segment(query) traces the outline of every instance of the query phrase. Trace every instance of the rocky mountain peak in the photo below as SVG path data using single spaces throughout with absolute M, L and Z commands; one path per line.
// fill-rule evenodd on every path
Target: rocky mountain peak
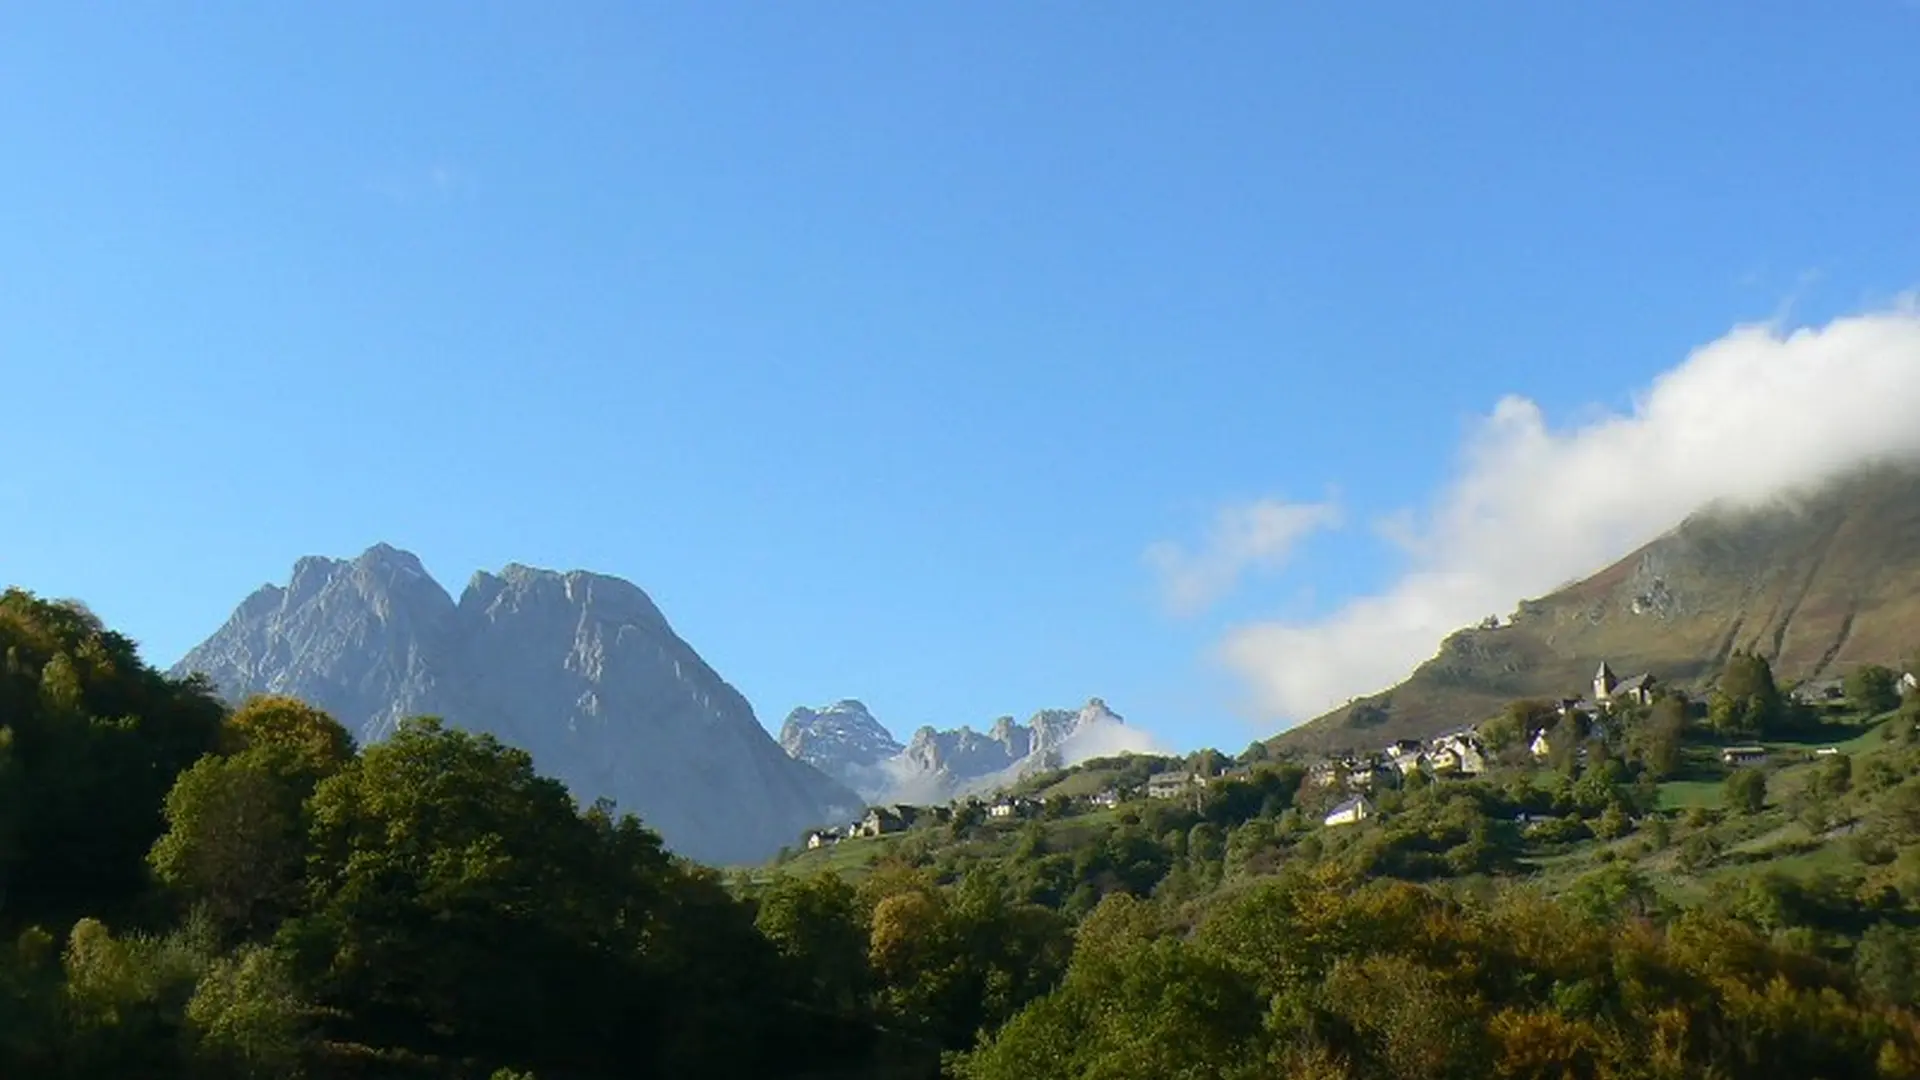
M 1013 717 L 1009 715 L 1003 715 L 996 718 L 989 730 L 988 734 L 994 741 L 1010 746 L 1017 737 L 1017 733 L 1022 730 Z
M 280 607 L 289 590 L 281 586 L 267 583 L 245 598 L 234 617 L 253 618 L 262 617 L 267 613 Z
M 874 718 L 863 703 L 852 699 L 844 699 L 818 709 L 799 707 L 791 711 L 783 724 L 779 737 L 782 748 L 791 756 L 819 767 L 829 764 L 843 769 L 869 767 L 901 753 L 904 748 L 879 721 Z
M 371 546 L 354 560 L 354 566 L 423 578 L 428 576 L 423 565 L 415 554 L 380 541 Z
M 824 710 L 797 708 L 788 718 L 781 738 L 782 747 L 875 801 L 943 801 L 960 794 L 992 789 L 1035 769 L 1129 749 L 1151 749 L 1145 736 L 1125 729 L 1123 720 L 1095 697 L 1080 709 L 1040 710 L 1024 725 L 1007 714 L 996 718 L 983 733 L 966 724 L 945 731 L 926 724 L 916 729 L 904 748 L 887 735 L 884 741 L 860 742 L 843 733 L 856 725 L 863 731 L 886 732 L 858 702 L 844 702 Z
M 331 712 L 369 744 L 387 736 L 401 717 L 430 713 L 529 750 L 541 771 L 565 781 L 582 803 L 604 797 L 638 814 L 684 854 L 714 862 L 759 861 L 813 825 L 844 819 L 859 810 L 859 797 L 781 751 L 755 719 L 750 705 L 677 636 L 643 590 L 618 578 L 581 571 L 559 572 L 512 563 L 497 574 L 475 573 L 457 604 L 409 552 L 380 543 L 350 562 L 316 557 L 301 558 L 286 589 L 270 586 L 249 597 L 217 633 L 187 655 L 174 671 L 204 673 L 231 699 L 264 692 L 296 695 Z
M 554 571 L 511 562 L 496 575 L 483 572 L 475 573 L 461 599 L 461 607 L 483 612 L 506 605 L 509 610 L 570 609 L 591 608 L 600 619 L 618 623 L 631 623 L 657 633 L 672 634 L 668 622 L 649 596 L 640 587 L 618 577 L 585 571 Z

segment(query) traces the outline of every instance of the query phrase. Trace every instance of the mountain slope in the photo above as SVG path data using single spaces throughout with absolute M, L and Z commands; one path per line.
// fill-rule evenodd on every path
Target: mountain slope
M 1484 718 L 1515 698 L 1586 694 L 1594 670 L 1603 659 L 1622 677 L 1646 671 L 1667 682 L 1704 688 L 1734 649 L 1768 656 L 1782 682 L 1833 674 L 1864 663 L 1901 664 L 1920 642 L 1920 468 L 1882 464 L 1756 509 L 1708 507 L 1646 546 L 1594 575 L 1538 600 L 1523 602 L 1507 625 L 1457 631 L 1402 684 L 1278 736 L 1277 744 L 1317 750 L 1379 743 L 1388 738 L 1419 737 Z
M 819 709 L 798 706 L 787 715 L 779 734 L 779 744 L 790 757 L 804 761 L 870 799 L 878 799 L 892 789 L 894 772 L 888 766 L 905 749 L 858 700 L 845 699 Z
M 755 862 L 794 842 L 806 827 L 850 818 L 862 806 L 859 797 L 817 770 L 784 754 L 757 722 L 748 703 L 681 640 L 643 591 L 620 579 L 582 572 L 559 573 L 511 564 L 498 575 L 476 574 L 456 604 L 407 552 L 378 544 L 353 561 L 302 558 L 288 587 L 266 586 L 242 603 L 224 627 L 182 659 L 175 672 L 203 672 L 231 699 L 264 692 L 295 695 L 328 710 L 369 742 L 384 738 L 402 716 L 432 714 L 530 751 L 539 769 L 564 781 L 583 803 L 605 797 L 646 820 L 678 851 L 707 862 Z

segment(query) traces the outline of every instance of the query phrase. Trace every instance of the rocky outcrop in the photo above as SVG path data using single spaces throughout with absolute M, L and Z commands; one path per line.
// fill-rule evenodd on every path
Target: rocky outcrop
M 848 699 L 818 709 L 799 707 L 791 711 L 782 726 L 778 741 L 789 756 L 812 765 L 864 796 L 879 798 L 894 787 L 889 765 L 905 749 L 861 702 Z
M 379 544 L 354 560 L 301 559 L 288 586 L 265 586 L 243 602 L 225 626 L 176 665 L 176 673 L 202 672 L 232 700 L 263 692 L 295 695 L 329 711 L 370 743 L 387 736 L 402 716 L 430 714 L 528 750 L 540 771 L 563 780 L 583 803 L 606 797 L 660 831 L 673 849 L 705 862 L 734 863 L 764 860 L 813 825 L 848 819 L 860 810 L 860 798 L 810 765 L 785 755 L 756 720 L 749 704 L 681 639 L 642 590 L 616 577 L 509 565 L 498 574 L 476 573 L 456 604 L 409 553 Z
M 1000 717 L 984 732 L 964 725 L 956 729 L 919 728 L 904 747 L 858 702 L 844 701 L 822 709 L 796 708 L 782 728 L 781 743 L 790 755 L 813 764 L 874 802 L 940 802 L 959 795 L 993 790 L 1036 770 L 1073 764 L 1090 757 L 1130 750 L 1151 751 L 1151 741 L 1096 698 L 1079 710 L 1042 710 L 1023 725 L 1009 716 Z

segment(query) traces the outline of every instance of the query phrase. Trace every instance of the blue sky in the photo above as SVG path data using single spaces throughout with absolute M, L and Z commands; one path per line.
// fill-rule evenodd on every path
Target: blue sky
M 414 550 L 449 588 L 508 561 L 618 573 L 646 587 L 688 639 L 776 725 L 791 706 L 856 695 L 895 728 L 989 720 L 1098 696 L 1171 744 L 1237 747 L 1291 719 L 1220 654 L 1237 627 L 1272 619 L 1311 627 L 1400 582 L 1414 558 L 1373 524 L 1444 507 L 1467 446 L 1505 395 L 1523 395 L 1562 434 L 1631 410 L 1656 379 L 1741 324 L 1783 315 L 1809 325 L 1885 306 L 1920 282 L 1919 8 L 1894 0 L 1754 3 L 1039 5 L 236 4 L 173 9 L 44 4 L 0 13 L 0 448 L 0 579 L 87 602 L 168 664 L 303 554 L 351 555 L 379 540 Z M 1150 550 L 1202 551 L 1215 516 L 1260 500 L 1331 505 L 1341 523 L 1235 564 L 1209 603 L 1170 611 Z

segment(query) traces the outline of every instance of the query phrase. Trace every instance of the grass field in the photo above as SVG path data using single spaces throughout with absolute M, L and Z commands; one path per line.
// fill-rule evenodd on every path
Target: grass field
M 1767 869 L 1777 871 L 1792 877 L 1804 879 L 1825 872 L 1840 872 L 1860 865 L 1858 858 L 1844 843 L 1830 841 L 1810 850 L 1797 852 L 1768 860 L 1764 864 Z M 1723 876 L 1753 869 L 1751 865 L 1738 867 L 1722 867 L 1713 872 L 1713 876 Z
M 1038 824 L 1046 832 L 1050 847 L 1071 848 L 1117 823 L 1122 810 L 1111 808 L 1082 813 L 1058 820 L 990 821 L 966 841 L 956 844 L 945 840 L 946 825 L 927 826 L 880 837 L 849 839 L 821 849 L 802 851 L 782 865 L 741 868 L 758 884 L 780 874 L 810 875 L 831 872 L 855 882 L 869 874 L 871 868 L 904 843 L 938 834 L 943 850 L 963 849 L 987 856 L 1009 849 L 1018 833 L 1029 824 Z
M 1699 807 L 1717 810 L 1721 805 L 1723 780 L 1678 780 L 1659 784 L 1660 808 L 1664 810 L 1683 810 Z
M 1119 774 L 1118 769 L 1090 769 L 1070 773 L 1059 781 L 1039 791 L 1037 797 L 1044 799 L 1059 795 L 1074 797 L 1083 797 L 1095 795 L 1109 788 Z
M 826 872 L 836 873 L 850 880 L 857 880 L 889 851 L 907 837 L 902 833 L 879 837 L 851 839 L 823 848 L 801 852 L 787 862 L 778 866 L 765 866 L 745 868 L 758 884 L 780 874 L 794 874 L 805 876 Z

